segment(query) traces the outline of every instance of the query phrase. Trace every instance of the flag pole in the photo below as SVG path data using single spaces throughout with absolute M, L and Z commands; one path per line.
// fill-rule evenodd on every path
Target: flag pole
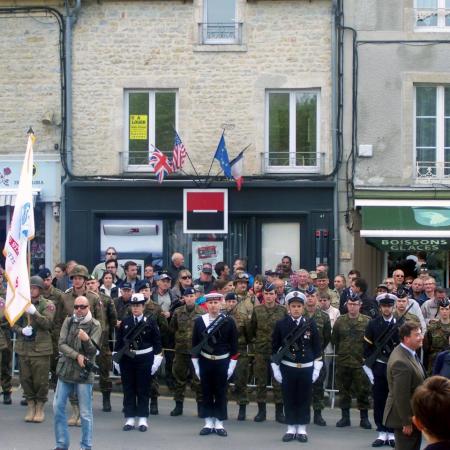
M 198 179 L 200 179 L 200 176 L 197 171 L 194 165 L 193 164 L 188 152 L 186 148 L 186 155 L 194 171 L 197 178 Z M 174 125 L 172 123 L 172 127 L 174 131 L 174 132 L 178 134 L 178 133 Z M 185 171 L 181 170 L 185 175 L 188 175 Z M 200 185 L 194 180 L 194 183 L 198 186 Z
M 212 159 L 210 167 L 207 175 L 206 178 L 210 178 L 210 174 L 214 161 L 216 152 L 215 154 L 214 152 L 214 155 Z M 221 129 L 223 130 L 221 137 L 221 138 L 223 137 L 225 132 L 225 128 Z M 208 184 L 208 185 L 209 186 L 211 183 Z M 220 140 L 219 141 L 220 143 Z

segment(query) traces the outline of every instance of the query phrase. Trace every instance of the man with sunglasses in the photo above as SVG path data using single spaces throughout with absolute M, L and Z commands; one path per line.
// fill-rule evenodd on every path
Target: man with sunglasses
M 116 249 L 113 247 L 107 247 L 105 254 L 105 261 L 98 264 L 94 267 L 92 274 L 96 279 L 100 280 L 103 276 L 104 272 L 107 270 L 106 265 L 109 260 L 118 260 L 118 255 Z M 122 279 L 123 279 L 125 275 L 124 271 L 119 264 L 117 271 L 117 276 Z
M 102 331 L 100 322 L 92 316 L 89 300 L 86 296 L 77 296 L 74 301 L 73 314 L 65 319 L 62 326 L 59 341 L 60 357 L 57 366 L 58 381 L 53 403 L 54 419 L 54 427 L 56 443 L 56 450 L 69 450 L 70 442 L 67 420 L 65 409 L 68 397 L 76 395 L 78 399 L 81 422 L 81 433 L 80 450 L 90 450 L 92 446 L 93 423 L 92 398 L 94 379 L 94 373 L 92 369 L 100 340 Z

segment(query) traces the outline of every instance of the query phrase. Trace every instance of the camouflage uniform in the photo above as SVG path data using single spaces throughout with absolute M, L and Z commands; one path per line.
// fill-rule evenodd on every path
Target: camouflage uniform
M 173 333 L 175 342 L 175 354 L 172 371 L 175 381 L 174 400 L 177 402 L 183 402 L 186 387 L 189 376 L 191 376 L 191 388 L 195 393 L 197 402 L 201 402 L 201 390 L 199 381 L 195 375 L 192 367 L 190 351 L 192 347 L 192 333 L 195 319 L 204 314 L 204 310 L 200 307 L 196 305 L 190 308 L 185 305 L 177 308 L 174 313 L 170 322 L 170 331 Z
M 250 335 L 254 341 L 255 358 L 254 369 L 256 384 L 256 401 L 259 403 L 266 403 L 267 397 L 268 376 L 270 368 L 270 359 L 272 351 L 272 334 L 276 323 L 287 315 L 286 307 L 276 304 L 271 309 L 264 304 L 255 306 L 252 316 L 250 326 Z M 281 386 L 272 376 L 273 395 L 275 404 L 282 404 Z
M 450 324 L 445 324 L 438 320 L 431 320 L 428 324 L 428 326 L 423 345 L 425 350 L 426 360 L 428 364 L 426 364 L 428 375 L 431 375 L 435 360 L 438 354 L 448 348 L 450 332 Z
M 370 389 L 367 378 L 362 369 L 363 359 L 364 339 L 365 331 L 370 319 L 366 316 L 360 313 L 356 319 L 351 319 L 348 314 L 344 314 L 337 319 L 334 325 L 331 341 L 335 347 L 335 352 L 337 356 L 336 369 L 336 380 L 341 400 L 341 408 L 345 410 L 351 408 L 352 391 L 356 392 L 358 407 L 361 410 L 368 410 L 370 405 L 369 401 Z
M 313 319 L 317 326 L 321 341 L 322 359 L 324 359 L 324 350 L 330 341 L 331 339 L 331 322 L 328 314 L 324 312 L 319 308 L 316 308 L 313 314 L 309 313 L 305 307 L 305 316 Z M 321 411 L 325 408 L 324 399 L 324 383 L 326 376 L 326 367 L 324 363 L 321 370 L 318 378 L 313 385 L 312 390 L 312 404 L 314 411 Z
M 52 301 L 46 299 L 41 296 L 35 305 L 36 309 L 35 314 L 23 314 L 14 327 L 17 334 L 17 338 L 15 350 L 19 356 L 20 381 L 26 398 L 28 402 L 40 402 L 44 403 L 47 401 L 48 387 L 48 381 L 50 365 L 50 357 L 53 353 L 52 338 L 51 334 L 55 312 L 55 307 Z M 22 329 L 29 324 L 33 329 L 33 334 L 29 337 L 22 335 Z
M 331 306 L 335 307 L 335 308 L 339 309 L 340 303 L 340 296 L 333 290 L 329 288 L 326 288 L 323 292 L 319 290 L 317 290 L 317 294 L 320 299 L 320 297 L 321 294 L 326 293 L 330 296 Z
M 4 319 L 0 319 L 0 339 L 4 342 L 0 347 L 0 377 L 2 390 L 4 394 L 10 394 L 12 390 L 12 356 L 13 358 L 12 348 L 11 331 L 5 317 Z M 0 287 L 0 301 L 4 304 L 0 308 L 3 311 L 5 306 L 6 291 L 1 285 Z
M 8 342 L 6 334 L 9 334 L 9 327 L 5 317 L 4 318 L 5 305 L 5 301 L 0 298 L 0 368 L 2 364 L 2 357 L 3 351 L 8 348 Z M 3 383 L 2 373 L 0 373 L 0 379 Z M 9 391 L 4 391 L 7 392 Z

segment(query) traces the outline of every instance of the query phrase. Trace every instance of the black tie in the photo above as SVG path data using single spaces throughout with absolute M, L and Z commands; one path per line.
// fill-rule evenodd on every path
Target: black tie
M 415 355 L 415 359 L 417 363 L 421 369 L 423 373 L 424 374 L 425 374 L 425 370 L 419 357 L 416 352 Z
M 137 317 L 136 316 L 134 320 L 135 322 L 136 327 L 137 326 L 139 322 Z

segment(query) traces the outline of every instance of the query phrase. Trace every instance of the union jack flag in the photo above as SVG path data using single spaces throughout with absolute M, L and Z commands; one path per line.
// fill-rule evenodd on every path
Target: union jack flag
M 185 160 L 187 156 L 187 151 L 179 136 L 177 132 L 175 131 L 173 154 L 172 160 L 173 172 L 175 172 L 182 168 Z
M 172 161 L 158 149 L 156 147 L 150 156 L 149 163 L 152 167 L 155 174 L 157 175 L 159 184 L 163 182 L 165 176 L 173 172 Z

